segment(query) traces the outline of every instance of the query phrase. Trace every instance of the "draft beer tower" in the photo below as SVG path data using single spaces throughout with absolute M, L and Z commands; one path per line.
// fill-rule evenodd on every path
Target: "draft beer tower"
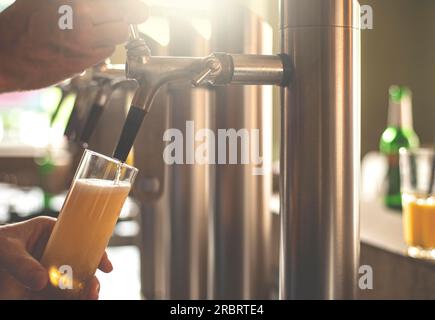
M 291 57 L 294 66 L 291 84 L 282 90 L 280 181 L 281 218 L 280 295 L 282 299 L 344 299 L 354 297 L 359 259 L 359 219 L 358 198 L 360 151 L 360 12 L 357 0 L 281 0 L 281 49 Z
M 153 104 L 166 106 L 162 91 L 157 95 L 158 90 L 166 84 L 181 80 L 187 81 L 198 87 L 219 86 L 211 96 L 216 100 L 211 109 L 218 127 L 245 124 L 256 128 L 255 117 L 261 113 L 259 105 L 231 109 L 227 101 L 248 103 L 250 98 L 233 85 L 277 85 L 281 87 L 280 222 L 280 259 L 279 290 L 281 299 L 346 299 L 355 297 L 359 256 L 359 221 L 358 198 L 360 150 L 360 8 L 357 0 L 280 0 L 281 53 L 276 55 L 260 55 L 261 51 L 248 43 L 237 45 L 230 37 L 238 37 L 240 30 L 231 31 L 231 22 L 225 25 L 225 33 L 211 45 L 216 50 L 236 50 L 233 54 L 219 52 L 205 57 L 153 56 L 134 28 L 132 42 L 128 45 L 127 78 L 134 79 L 139 83 L 122 135 L 114 154 L 121 160 L 125 160 L 144 117 Z M 192 261 L 182 262 L 183 257 L 170 252 L 160 261 L 173 263 L 181 270 L 196 265 L 201 271 L 201 280 L 190 271 L 184 270 L 194 291 L 179 287 L 183 281 L 163 281 L 164 293 L 181 289 L 179 298 L 204 297 L 204 259 L 198 255 L 208 253 L 207 284 L 208 298 L 268 298 L 262 294 L 266 276 L 256 276 L 270 272 L 266 254 L 270 233 L 262 227 L 268 222 L 268 209 L 260 211 L 244 210 L 257 201 L 256 194 L 265 195 L 264 190 L 257 194 L 251 185 L 264 186 L 267 182 L 248 178 L 246 169 L 239 165 L 232 168 L 223 166 L 217 167 L 209 177 L 210 198 L 194 197 L 196 184 L 192 182 L 184 193 L 190 195 L 181 199 L 173 192 L 158 211 L 174 208 L 181 212 L 185 208 L 213 208 L 207 217 L 201 217 L 208 234 L 207 249 L 190 246 Z M 144 258 L 150 297 L 168 297 L 172 295 L 155 295 L 156 288 L 151 284 L 159 274 L 181 274 L 176 270 L 159 271 L 160 263 Z M 180 233 L 171 224 L 172 246 L 176 247 L 175 238 L 192 246 L 191 239 L 200 239 Z M 181 168 L 172 170 L 172 177 L 180 179 L 199 170 Z M 153 176 L 153 170 L 146 170 L 148 156 L 138 154 L 136 166 Z M 143 141 L 149 141 L 142 128 L 135 145 L 136 152 L 144 147 Z M 239 191 L 233 183 L 233 176 L 249 182 Z M 159 192 L 172 183 L 165 177 L 160 177 Z M 165 243 L 144 243 L 154 252 Z M 153 131 L 152 110 L 147 121 L 147 132 Z M 191 110 L 184 104 L 184 111 L 171 112 L 185 117 Z M 162 114 L 160 130 L 168 123 L 166 115 Z M 159 237 L 155 233 L 151 238 L 145 234 L 143 239 L 156 241 Z M 159 216 L 154 215 L 149 223 L 153 226 Z M 222 1 L 222 5 L 231 6 L 231 1 Z M 255 26 L 246 20 L 246 26 Z M 183 186 L 183 180 L 177 180 L 179 185 Z M 144 195 L 144 205 L 149 196 Z M 140 182 L 135 189 L 142 189 Z M 219 28 L 219 19 L 214 27 Z M 176 289 L 166 287 L 176 285 Z

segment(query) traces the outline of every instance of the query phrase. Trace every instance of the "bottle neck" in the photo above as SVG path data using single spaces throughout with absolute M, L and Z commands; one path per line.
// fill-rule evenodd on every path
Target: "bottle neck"
M 413 130 L 412 103 L 410 96 L 404 96 L 398 101 L 394 101 L 390 99 L 389 107 L 388 124 L 389 127 L 395 127 L 404 129 L 408 129 Z

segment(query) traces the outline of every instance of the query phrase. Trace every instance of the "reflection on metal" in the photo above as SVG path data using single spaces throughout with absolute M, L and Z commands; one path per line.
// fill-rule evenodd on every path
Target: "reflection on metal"
M 141 257 L 141 270 L 142 292 L 145 299 L 167 299 L 168 285 L 168 272 L 169 266 L 168 255 L 169 217 L 170 210 L 167 197 L 168 184 L 167 171 L 162 156 L 164 148 L 163 135 L 169 124 L 168 94 L 165 88 L 159 92 L 154 101 L 154 107 L 140 129 L 134 147 L 134 159 L 135 165 L 139 170 L 139 174 L 135 184 L 134 196 L 140 201 L 142 213 L 141 220 L 141 234 L 142 238 Z M 160 46 L 157 42 L 147 39 L 147 43 L 156 54 L 163 55 L 168 55 L 168 48 Z
M 209 166 L 205 164 L 176 164 L 168 167 L 168 180 L 169 221 L 170 229 L 168 245 L 169 289 L 167 298 L 174 299 L 206 299 L 207 248 L 207 225 L 209 201 Z M 207 128 L 209 121 L 209 111 L 208 94 L 207 90 L 198 88 L 192 89 L 189 81 L 169 85 L 170 111 L 170 118 L 169 127 L 185 132 L 186 121 L 193 121 L 196 130 Z M 208 52 L 208 43 L 192 26 L 188 20 L 175 18 L 170 21 L 171 31 L 170 54 L 174 56 L 205 56 Z M 189 139 L 185 134 L 185 140 Z
M 135 143 L 135 164 L 141 172 L 136 184 L 135 193 L 142 205 L 142 291 L 146 299 L 206 299 L 207 246 L 208 188 L 209 180 L 208 165 L 168 165 L 164 163 L 162 155 L 166 142 L 163 141 L 163 134 L 166 129 L 177 128 L 184 131 L 186 121 L 193 120 L 197 129 L 208 127 L 209 107 L 207 89 L 192 89 L 189 82 L 182 82 L 163 87 L 155 97 L 148 117 L 145 119 Z M 161 56 L 175 55 L 204 56 L 208 51 L 207 43 L 186 20 L 170 20 L 171 32 L 171 41 L 169 47 L 162 47 L 149 39 L 145 40 L 154 54 Z
M 281 23 L 282 51 L 292 56 L 294 71 L 291 86 L 282 90 L 281 191 L 281 252 L 280 295 L 282 299 L 335 299 L 352 298 L 355 292 L 357 267 L 359 256 L 358 223 L 358 191 L 360 136 L 359 116 L 360 110 L 360 55 L 359 6 L 356 0 L 281 0 Z
M 270 266 L 270 223 L 269 198 L 271 191 L 270 171 L 263 176 L 252 176 L 253 165 L 226 165 L 220 164 L 215 166 L 212 193 L 214 195 L 212 217 L 209 227 L 209 271 L 208 298 L 219 299 L 240 299 L 269 298 L 271 281 Z M 263 88 L 257 86 L 247 87 L 232 86 L 215 88 L 213 110 L 215 122 L 215 129 L 259 129 L 262 137 L 260 148 L 263 155 L 268 153 L 271 142 L 263 139 L 271 135 L 271 123 L 266 122 L 272 112 L 271 101 L 263 108 L 262 103 L 265 93 Z M 212 32 L 213 50 L 221 52 L 250 53 L 270 53 L 262 51 L 263 37 L 261 21 L 246 10 L 229 1 L 221 1 L 215 6 Z M 240 79 L 249 74 L 249 69 L 237 69 L 236 76 Z
M 260 56 L 262 55 L 232 54 L 234 69 L 233 73 L 232 84 L 252 84 L 256 85 L 261 84 L 275 84 L 279 85 L 281 83 L 277 79 L 282 80 L 283 68 L 282 61 L 275 56 L 269 55 Z M 263 44 L 261 39 L 256 39 L 255 42 L 260 48 Z M 258 50 L 252 50 L 253 53 Z M 269 42 L 273 42 L 271 38 Z M 254 30 L 249 31 L 253 32 Z

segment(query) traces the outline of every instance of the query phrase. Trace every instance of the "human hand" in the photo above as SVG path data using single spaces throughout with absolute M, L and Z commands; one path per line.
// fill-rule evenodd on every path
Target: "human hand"
M 34 297 L 48 285 L 48 272 L 38 261 L 41 257 L 56 221 L 55 219 L 47 217 L 39 217 L 23 222 L 0 227 L 0 299 L 26 299 Z M 85 291 L 84 298 L 93 300 L 98 299 L 99 289 L 99 284 L 98 279 L 94 276 L 92 280 L 88 283 Z M 100 262 L 99 269 L 104 272 L 109 273 L 113 268 L 106 254 L 104 254 Z
M 128 39 L 129 24 L 142 23 L 147 17 L 147 7 L 138 0 L 18 0 L 0 15 L 0 92 L 36 89 L 45 87 L 77 74 L 109 57 L 115 51 L 115 46 L 124 42 Z M 73 11 L 73 29 L 61 30 L 59 23 L 60 18 L 59 9 L 62 5 L 69 5 Z

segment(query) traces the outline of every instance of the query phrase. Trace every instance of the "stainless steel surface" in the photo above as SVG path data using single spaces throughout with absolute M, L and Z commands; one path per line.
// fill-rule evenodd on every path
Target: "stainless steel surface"
M 208 283 L 214 287 L 209 288 L 208 297 L 221 298 L 270 298 L 271 281 L 270 264 L 270 226 L 269 197 L 271 192 L 270 169 L 261 176 L 253 174 L 255 164 L 243 165 L 219 165 L 216 169 L 216 182 L 210 178 L 208 165 L 189 164 L 165 166 L 164 175 L 165 188 L 161 188 L 161 197 L 153 197 L 154 204 L 142 199 L 145 208 L 143 219 L 145 255 L 150 261 L 144 261 L 145 293 L 148 298 L 207 298 L 206 278 L 209 271 Z M 171 25 L 170 55 L 197 55 L 201 57 L 151 56 L 141 61 L 137 49 L 141 43 L 133 42 L 129 48 L 127 68 L 127 77 L 136 79 L 140 84 L 132 103 L 148 112 L 158 91 L 167 83 L 179 80 L 185 81 L 168 86 L 171 102 L 169 125 L 184 131 L 186 120 L 194 120 L 197 130 L 208 126 L 207 93 L 202 89 L 190 90 L 190 83 L 201 85 L 219 78 L 219 84 L 231 83 L 234 74 L 237 84 L 277 84 L 282 82 L 284 72 L 281 58 L 277 56 L 264 56 L 234 55 L 218 54 L 202 58 L 208 50 L 196 42 L 193 28 L 188 28 L 179 21 Z M 271 123 L 271 96 L 266 93 L 270 88 L 251 87 L 245 88 L 220 89 L 214 96 L 216 100 L 216 128 L 260 129 L 260 149 L 266 158 L 269 154 Z M 236 31 L 246 41 L 228 43 L 227 37 L 218 38 L 216 48 L 224 48 L 241 52 L 262 53 L 263 35 L 261 22 L 245 9 L 238 8 L 238 14 L 231 14 L 235 28 L 241 16 L 245 24 Z M 210 205 L 213 189 L 218 193 L 217 206 Z M 136 142 L 136 150 L 142 147 L 144 141 Z M 221 22 L 215 26 L 217 34 L 221 31 Z M 265 97 L 269 98 L 268 105 L 263 107 Z M 213 222 L 208 222 L 209 211 L 213 218 Z M 207 248 L 207 225 L 210 244 Z M 227 5 L 220 8 L 227 11 Z M 207 250 L 209 254 L 207 271 Z M 234 71 L 232 65 L 238 66 Z
M 242 85 L 282 85 L 286 80 L 286 72 L 283 59 L 284 57 L 276 55 L 244 54 L 238 54 L 220 53 L 214 53 L 203 59 L 203 71 L 201 71 L 196 79 L 192 83 L 197 86 L 204 84 L 219 85 L 235 84 Z
M 281 245 L 280 298 L 285 299 L 342 299 L 354 297 L 359 256 L 359 234 L 358 189 L 360 150 L 360 55 L 359 7 L 358 1 L 324 0 L 281 0 L 282 16 L 282 50 L 293 58 L 294 70 L 292 82 L 288 88 L 282 89 L 281 189 Z
M 208 95 L 205 89 L 192 89 L 189 80 L 179 83 L 175 83 L 163 88 L 157 93 L 148 117 L 145 119 L 135 143 L 135 164 L 140 170 L 135 189 L 135 196 L 140 200 L 142 208 L 142 291 L 146 299 L 206 299 L 207 245 L 207 214 L 209 191 L 208 165 L 169 165 L 164 163 L 162 156 L 163 150 L 167 143 L 162 140 L 165 130 L 171 128 L 184 131 L 187 120 L 194 121 L 196 129 L 204 128 L 208 122 Z M 171 41 L 168 47 L 162 47 L 148 39 L 146 40 L 155 54 L 192 55 L 203 56 L 208 50 L 206 42 L 187 21 L 170 20 Z M 183 69 L 185 65 L 199 59 L 193 58 L 173 58 L 161 56 L 147 62 L 148 69 L 140 80 L 142 85 L 155 83 L 160 77 L 162 68 L 171 73 L 174 67 Z
M 165 298 L 172 299 L 205 299 L 207 293 L 206 289 L 207 281 L 207 228 L 209 201 L 209 164 L 187 163 L 188 155 L 187 153 L 185 164 L 167 165 L 167 192 L 163 195 L 168 198 L 169 208 L 166 224 L 170 231 L 166 241 L 167 245 L 164 249 L 168 258 L 165 265 L 168 269 L 168 289 Z M 200 88 L 192 88 L 190 81 L 178 83 L 168 85 L 169 103 L 169 128 L 176 129 L 184 133 L 185 145 L 189 145 L 186 129 L 186 121 L 193 125 L 195 131 L 205 128 L 209 125 L 209 111 L 210 107 L 207 90 Z M 208 51 L 208 41 L 198 33 L 188 20 L 172 18 L 170 22 L 170 36 L 169 53 L 173 55 L 204 56 Z
M 358 5 L 356 0 L 280 0 L 280 7 L 281 17 L 280 24 L 282 29 L 289 28 L 312 27 L 350 27 L 358 29 L 360 28 L 360 14 L 359 10 L 355 10 L 355 6 Z
M 269 197 L 271 192 L 270 173 L 267 169 L 264 176 L 253 176 L 254 163 L 245 164 L 216 164 L 212 175 L 213 187 L 210 193 L 213 197 L 212 218 L 209 223 L 209 270 L 208 299 L 270 299 L 271 278 L 270 267 L 270 224 Z M 272 108 L 263 104 L 263 100 L 271 103 L 264 88 L 257 86 L 248 87 L 229 86 L 214 88 L 213 109 L 214 129 L 260 129 L 260 148 L 267 157 L 269 150 L 266 148 L 272 144 L 267 140 L 271 133 L 270 115 Z M 247 10 L 231 1 L 215 2 L 213 28 L 213 50 L 220 52 L 254 53 L 263 53 L 263 31 L 259 19 Z
M 139 63 L 136 61 L 129 61 L 127 65 L 127 77 L 139 81 L 140 86 L 133 100 L 133 105 L 144 109 L 147 113 L 150 110 L 155 96 L 161 87 L 170 82 L 180 80 L 191 80 L 199 70 L 201 58 L 179 57 L 150 57 L 146 63 Z
M 308 298 L 315 299 L 352 298 L 355 291 L 358 256 L 358 196 L 357 191 L 359 168 L 359 75 L 359 4 L 355 1 L 323 0 L 282 0 L 282 51 L 290 55 L 295 69 L 292 83 L 282 91 L 281 196 L 281 249 L 280 298 Z M 169 168 L 158 163 L 154 172 L 149 164 L 143 167 L 148 172 L 139 188 L 144 205 L 143 243 L 147 248 L 142 260 L 144 264 L 144 292 L 148 297 L 168 298 L 202 297 L 202 287 L 194 273 L 198 271 L 201 248 L 196 245 L 201 238 L 198 221 L 204 221 L 194 212 L 205 211 L 208 201 L 212 202 L 208 231 L 208 298 L 223 299 L 269 298 L 271 285 L 270 260 L 270 171 L 261 176 L 252 176 L 253 165 L 216 165 L 210 177 L 210 199 L 191 197 L 203 183 L 206 173 L 202 170 L 198 181 L 194 182 L 195 168 Z M 230 1 L 226 0 L 215 4 L 212 32 L 213 50 L 237 54 L 216 54 L 203 58 L 150 56 L 140 39 L 133 39 L 128 56 L 127 75 L 142 84 L 132 102 L 148 112 L 159 89 L 168 82 L 187 79 L 195 84 L 281 84 L 285 70 L 280 56 L 250 56 L 246 54 L 265 53 L 261 47 L 262 31 L 258 19 Z M 214 129 L 261 129 L 261 149 L 266 154 L 267 138 L 271 125 L 267 122 L 269 109 L 263 105 L 269 96 L 261 87 L 218 87 L 212 94 L 214 109 Z M 187 86 L 183 87 L 172 86 L 172 119 L 163 110 L 158 128 L 148 122 L 147 132 L 161 132 L 166 123 L 181 126 L 188 115 L 198 117 L 187 107 L 194 100 L 186 94 Z M 136 149 L 153 143 L 153 139 L 143 136 Z M 160 154 L 161 144 L 150 148 L 153 154 Z M 149 160 L 141 149 L 140 163 Z M 196 205 L 200 210 L 188 213 Z M 202 112 L 198 119 L 208 117 Z M 149 162 L 157 164 L 158 159 Z
M 280 85 L 282 81 L 284 69 L 281 57 L 270 55 L 265 55 L 231 54 L 234 68 L 231 84 L 252 84 L 256 85 L 263 84 Z
M 152 105 L 154 97 L 160 88 L 168 83 L 182 80 L 189 81 L 195 86 L 208 84 L 217 85 L 235 84 L 244 85 L 259 85 L 274 84 L 281 85 L 285 78 L 285 72 L 282 57 L 271 55 L 237 54 L 216 53 L 203 58 L 199 57 L 181 57 L 173 56 L 169 57 L 155 56 L 147 56 L 146 61 L 138 60 L 138 54 L 129 54 L 128 62 L 126 65 L 127 77 L 131 79 L 135 79 L 140 83 L 140 87 L 133 100 L 133 105 L 143 109 L 148 112 Z
M 125 64 L 113 64 L 105 63 L 99 65 L 93 69 L 91 70 L 93 78 L 98 79 L 119 79 L 124 78 L 125 80 L 126 74 L 126 68 Z
M 193 74 L 200 69 L 197 68 L 202 66 L 197 63 L 202 61 L 202 57 L 188 57 L 166 56 L 151 56 L 148 62 L 144 64 L 136 63 L 128 64 L 127 73 L 128 78 L 133 78 L 139 80 L 143 80 L 156 81 L 159 76 L 166 77 L 176 71 L 183 70 L 190 72 L 187 74 Z
M 168 169 L 163 160 L 162 156 L 165 144 L 162 138 L 165 131 L 169 126 L 169 99 L 166 86 L 155 95 L 153 106 L 139 131 L 134 146 L 134 164 L 139 170 L 134 189 L 134 197 L 140 201 L 141 209 L 141 283 L 143 296 L 147 299 L 166 299 L 169 291 L 169 274 L 168 253 L 170 229 L 169 220 L 170 209 L 168 199 Z M 163 47 L 151 39 L 145 39 L 154 53 L 161 55 L 168 55 L 168 47 Z

